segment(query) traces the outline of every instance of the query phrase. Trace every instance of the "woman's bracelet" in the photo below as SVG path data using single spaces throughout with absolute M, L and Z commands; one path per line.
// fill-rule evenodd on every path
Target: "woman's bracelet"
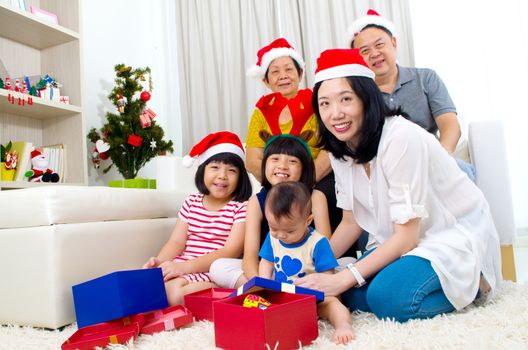
M 354 276 L 357 282 L 358 283 L 354 286 L 357 288 L 361 287 L 366 284 L 366 281 L 365 280 L 352 262 L 346 265 L 346 266 Z

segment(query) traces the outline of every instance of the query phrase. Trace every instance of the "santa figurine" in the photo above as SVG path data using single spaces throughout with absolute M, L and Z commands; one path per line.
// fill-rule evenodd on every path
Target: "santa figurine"
M 48 168 L 49 164 L 49 159 L 38 150 L 31 151 L 31 157 L 32 169 L 27 171 L 24 176 L 29 177 L 29 182 L 59 182 L 60 177 L 57 173 L 53 172 L 53 170 Z

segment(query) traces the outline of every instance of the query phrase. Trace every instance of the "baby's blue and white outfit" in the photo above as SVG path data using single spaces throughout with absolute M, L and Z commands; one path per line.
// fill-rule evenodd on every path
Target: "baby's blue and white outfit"
M 311 273 L 332 270 L 339 265 L 331 249 L 328 239 L 309 226 L 309 232 L 303 240 L 294 244 L 286 244 L 268 234 L 260 250 L 259 255 L 261 258 L 274 263 L 274 279 L 279 282 L 293 283 L 292 278 L 299 278 Z

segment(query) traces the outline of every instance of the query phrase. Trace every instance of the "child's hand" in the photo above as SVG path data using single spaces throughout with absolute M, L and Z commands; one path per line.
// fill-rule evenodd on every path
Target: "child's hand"
M 156 257 L 151 257 L 143 266 L 143 268 L 154 268 L 158 267 L 161 263 L 161 261 Z
M 184 266 L 185 266 L 183 262 L 166 261 L 159 265 L 159 266 L 162 270 L 163 277 L 165 282 L 169 280 L 188 273 L 188 272 L 184 270 Z

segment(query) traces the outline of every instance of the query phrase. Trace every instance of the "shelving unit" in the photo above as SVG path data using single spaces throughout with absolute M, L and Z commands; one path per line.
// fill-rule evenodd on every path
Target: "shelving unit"
M 63 85 L 60 89 L 61 95 L 69 96 L 70 105 L 34 98 L 33 105 L 26 105 L 11 104 L 8 100 L 9 91 L 0 88 L 0 143 L 5 144 L 10 141 L 30 141 L 36 146 L 51 144 L 65 144 L 66 167 L 65 174 L 66 185 L 87 185 L 87 154 L 82 101 L 83 89 L 81 53 L 80 17 L 80 0 L 33 0 L 26 3 L 56 14 L 59 19 L 59 25 L 41 19 L 30 13 L 0 3 L 0 56 L 12 80 L 26 76 L 49 74 Z M 46 184 L 24 182 L 0 181 L 0 189 L 8 189 L 41 186 Z

